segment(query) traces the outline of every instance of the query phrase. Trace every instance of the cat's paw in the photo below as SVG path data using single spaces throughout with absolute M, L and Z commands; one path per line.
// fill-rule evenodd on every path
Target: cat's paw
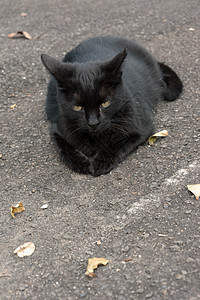
M 90 169 L 90 173 L 94 176 L 98 176 L 106 174 L 110 172 L 115 166 L 113 163 L 114 162 L 108 161 L 102 161 L 104 162 L 96 160 L 92 163 L 91 162 Z

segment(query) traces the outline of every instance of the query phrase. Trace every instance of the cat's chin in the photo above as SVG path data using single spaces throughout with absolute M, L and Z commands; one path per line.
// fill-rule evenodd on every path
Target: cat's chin
M 101 130 L 101 128 L 100 127 L 94 128 L 90 128 L 92 127 L 87 126 L 87 130 L 89 134 L 94 135 L 98 134 Z

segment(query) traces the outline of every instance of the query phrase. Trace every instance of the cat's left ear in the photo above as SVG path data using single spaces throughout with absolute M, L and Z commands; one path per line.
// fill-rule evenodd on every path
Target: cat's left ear
M 123 51 L 118 54 L 112 59 L 109 61 L 105 63 L 104 62 L 103 69 L 107 76 L 109 77 L 119 81 L 121 80 L 122 70 L 122 64 L 124 61 L 127 55 L 127 51 L 125 48 Z
M 71 65 L 66 63 L 61 62 L 48 55 L 42 53 L 41 58 L 43 64 L 46 68 L 59 82 L 63 82 L 67 81 L 71 78 L 73 73 L 73 69 Z

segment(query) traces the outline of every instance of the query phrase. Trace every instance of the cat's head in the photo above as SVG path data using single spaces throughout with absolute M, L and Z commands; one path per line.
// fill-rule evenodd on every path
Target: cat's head
M 109 124 L 111 117 L 120 110 L 120 105 L 119 94 L 122 94 L 122 77 L 123 69 L 122 64 L 127 55 L 126 48 L 109 61 L 101 62 L 75 63 L 68 63 L 60 62 L 53 58 L 45 54 L 42 54 L 41 58 L 44 65 L 47 69 L 54 77 L 58 83 L 58 101 L 61 114 L 78 126 L 84 126 L 91 132 L 97 130 L 99 130 Z

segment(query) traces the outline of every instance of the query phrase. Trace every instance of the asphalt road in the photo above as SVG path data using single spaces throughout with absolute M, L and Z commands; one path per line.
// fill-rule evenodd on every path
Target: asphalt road
M 36 0 L 0 1 L 0 50 L 1 86 L 0 115 L 0 162 L 1 174 L 0 191 L 1 195 L 0 226 L 0 299 L 103 299 L 157 299 L 192 300 L 200 299 L 200 203 L 187 189 L 186 185 L 200 183 L 200 92 L 199 71 L 200 63 L 199 52 L 200 24 L 199 20 L 200 10 L 199 0 L 139 0 L 112 0 L 108 1 L 74 0 L 42 1 Z M 172 103 L 161 102 L 158 107 L 155 119 L 156 130 L 168 129 L 170 136 L 160 140 L 152 148 L 145 144 L 132 154 L 116 169 L 109 174 L 98 178 L 73 173 L 61 162 L 49 137 L 49 125 L 44 112 L 46 88 L 49 77 L 40 60 L 40 53 L 46 53 L 61 59 L 67 50 L 89 37 L 111 34 L 135 39 L 144 46 L 160 61 L 166 62 L 177 71 L 184 83 L 184 92 L 178 100 Z M 96 269 L 96 278 L 89 278 L 85 275 L 87 260 L 91 257 L 101 257 L 111 260 L 110 264 Z M 34 242 L 36 249 L 32 257 L 20 258 L 13 252 L 16 247 L 28 241 Z M 8 33 L 25 30 L 32 36 L 31 40 L 7 38 Z M 10 214 L 10 206 L 22 201 L 26 210 L 12 218 Z M 44 204 L 49 204 L 47 209 L 40 208 Z M 16 103 L 14 109 L 9 108 Z M 20 15 L 26 13 L 26 18 Z

